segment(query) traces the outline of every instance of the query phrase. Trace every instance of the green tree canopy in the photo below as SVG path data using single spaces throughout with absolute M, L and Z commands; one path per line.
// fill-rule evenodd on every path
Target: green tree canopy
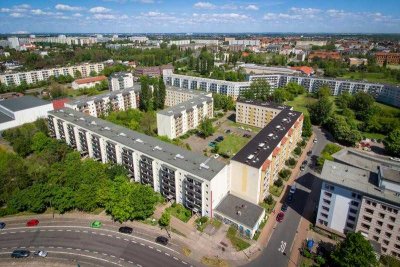
M 327 120 L 330 116 L 332 112 L 333 108 L 333 104 L 331 100 L 327 97 L 322 97 L 316 102 L 315 103 L 308 106 L 308 110 L 310 114 L 310 118 L 312 123 L 316 125 L 320 125 L 326 122 Z
M 207 137 L 212 135 L 215 131 L 215 129 L 212 124 L 212 121 L 209 119 L 204 119 L 200 124 L 198 128 L 201 133 L 204 136 L 202 137 Z
M 397 157 L 400 157 L 400 128 L 397 128 L 386 137 L 384 141 L 385 147 L 388 153 Z

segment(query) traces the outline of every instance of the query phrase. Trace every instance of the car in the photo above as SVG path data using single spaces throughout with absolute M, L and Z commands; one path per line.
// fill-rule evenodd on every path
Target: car
M 400 162 L 400 158 L 394 157 L 390 157 L 390 160 Z
M 284 203 L 281 208 L 281 211 L 286 212 L 288 208 L 288 205 L 285 203 Z
M 243 137 L 247 138 L 251 138 L 251 135 L 249 134 L 244 134 Z
M 37 226 L 39 224 L 39 220 L 35 219 L 30 219 L 32 220 L 27 221 L 26 226 L 31 227 Z
M 217 146 L 216 145 L 216 142 L 212 141 L 210 142 L 209 142 L 208 146 L 213 147 Z
M 39 250 L 37 251 L 35 251 L 33 255 L 39 257 L 47 257 L 48 253 L 47 251 Z
M 212 157 L 215 159 L 219 158 L 220 155 L 218 154 L 216 154 Z
M 222 140 L 217 138 L 213 141 L 217 143 L 218 143 L 222 141 Z
M 307 156 L 311 156 L 312 155 L 312 151 L 311 150 L 307 152 Z
M 230 131 L 232 130 L 229 129 L 225 130 L 225 133 L 229 133 L 228 134 L 232 132 Z
M 293 194 L 291 192 L 288 196 L 287 200 L 287 204 L 288 202 L 289 204 L 293 202 L 294 198 Z
M 163 236 L 159 236 L 156 238 L 156 242 L 161 244 L 163 245 L 167 245 L 168 243 L 168 238 L 167 238 Z
M 0 222 L 0 229 L 4 229 L 6 225 L 6 223 L 2 222 Z
M 90 226 L 93 228 L 101 228 L 102 224 L 101 222 L 96 220 L 97 221 L 93 221 Z
M 219 142 L 224 140 L 224 137 L 223 136 L 219 136 L 219 138 L 218 136 L 216 140 L 219 140 Z
M 308 163 L 307 159 L 306 161 L 305 159 L 302 163 L 303 165 L 307 165 Z
M 304 171 L 305 169 L 305 165 L 301 165 L 300 168 L 301 171 Z
M 317 141 L 317 138 L 314 138 L 313 141 L 313 143 L 317 143 L 318 139 Z
M 123 226 L 119 228 L 119 232 L 121 233 L 130 234 L 134 231 L 133 230 L 131 227 L 125 226 Z
M 296 190 L 296 186 L 294 183 L 292 186 L 291 184 L 290 190 L 290 194 L 294 194 Z
M 279 212 L 276 217 L 276 219 L 278 222 L 282 222 L 284 218 L 285 213 L 283 212 Z
M 14 250 L 11 255 L 12 258 L 25 258 L 30 256 L 30 251 L 26 250 Z

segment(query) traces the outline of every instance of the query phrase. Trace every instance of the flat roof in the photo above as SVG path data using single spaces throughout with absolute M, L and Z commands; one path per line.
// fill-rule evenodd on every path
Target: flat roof
M 9 116 L 5 114 L 0 111 L 0 123 L 3 123 L 14 120 L 14 118 L 10 117 Z
M 112 73 L 110 76 L 110 78 L 114 78 L 125 77 L 130 76 L 128 75 L 132 73 L 129 72 L 114 72 L 116 73 Z
M 68 102 L 69 105 L 75 105 L 80 106 L 85 104 L 90 101 L 102 100 L 104 98 L 109 97 L 111 98 L 116 96 L 116 95 L 128 93 L 131 91 L 140 92 L 141 89 L 140 84 L 141 83 L 134 83 L 134 86 L 132 87 L 126 88 L 122 90 L 112 91 L 111 92 L 109 91 L 105 93 L 93 96 L 88 97 L 84 97 Z
M 243 147 L 231 160 L 237 161 L 252 167 L 260 168 L 278 145 L 291 127 L 293 126 L 295 122 L 302 114 L 301 112 L 293 111 L 288 109 L 284 109 L 274 117 L 267 126 L 263 128 L 260 132 Z
M 166 86 L 166 90 L 170 91 L 183 92 L 181 93 L 191 94 L 199 96 L 206 96 L 212 94 L 212 92 L 208 92 L 197 90 L 186 89 L 178 87 L 172 86 Z
M 187 111 L 198 105 L 202 105 L 204 103 L 202 102 L 210 103 L 213 101 L 213 97 L 203 96 L 198 96 L 200 97 L 195 97 L 186 101 L 183 102 L 175 106 L 169 107 L 160 111 L 156 113 L 168 116 L 180 116 L 183 111 Z
M 127 147 L 140 152 L 171 165 L 175 167 L 186 171 L 191 174 L 209 181 L 213 179 L 226 165 L 212 158 L 206 157 L 200 154 L 189 151 L 182 148 L 162 141 L 158 139 L 126 128 L 98 118 L 87 115 L 69 108 L 62 109 L 48 112 L 49 114 L 74 124 L 85 130 L 86 129 L 123 145 Z
M 9 110 L 14 112 L 32 108 L 45 105 L 51 104 L 51 102 L 40 99 L 32 96 L 27 95 L 25 96 L 18 97 L 16 98 L 12 98 L 0 101 L 0 106 L 1 106 Z
M 274 102 L 265 101 L 257 100 L 245 100 L 239 99 L 235 102 L 239 103 L 243 103 L 245 104 L 258 106 L 270 108 L 282 110 L 285 109 L 292 109 L 292 107 L 284 105 L 279 104 Z
M 342 163 L 326 160 L 323 167 L 321 175 L 321 179 L 327 182 L 332 183 L 340 187 L 345 187 L 355 191 L 361 192 L 362 194 L 387 202 L 391 203 L 398 206 L 400 203 L 400 197 L 395 195 L 397 194 L 392 191 L 382 189 L 378 187 L 378 177 L 376 173 L 363 169 L 347 165 Z
M 381 172 L 382 178 L 396 183 L 400 183 L 400 170 L 398 170 L 391 168 L 383 166 L 380 166 L 380 170 Z
M 220 213 L 225 216 L 250 228 L 253 229 L 264 212 L 263 208 L 257 205 L 231 194 L 227 194 L 217 207 L 216 207 L 214 211 Z

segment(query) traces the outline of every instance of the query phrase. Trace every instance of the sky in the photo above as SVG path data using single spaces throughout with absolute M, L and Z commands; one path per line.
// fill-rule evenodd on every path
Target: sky
M 0 0 L 0 33 L 174 33 L 205 33 L 220 32 L 229 33 L 252 32 L 271 32 L 320 33 L 400 33 L 400 0 L 255 0 L 251 1 L 243 0 L 234 1 L 224 0 L 99 0 L 24 0 Z

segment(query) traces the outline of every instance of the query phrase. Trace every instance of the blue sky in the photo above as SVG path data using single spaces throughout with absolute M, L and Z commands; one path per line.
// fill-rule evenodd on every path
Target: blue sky
M 12 0 L 0 0 L 0 33 L 45 32 L 90 32 L 95 33 L 114 32 L 125 33 L 134 32 L 138 33 L 165 32 L 313 32 L 374 33 L 400 33 L 400 5 L 399 0 L 259 0 L 250 1 L 244 0 L 233 1 L 223 0 L 208 1 L 176 0 L 85 0 L 32 0 L 28 1 Z

